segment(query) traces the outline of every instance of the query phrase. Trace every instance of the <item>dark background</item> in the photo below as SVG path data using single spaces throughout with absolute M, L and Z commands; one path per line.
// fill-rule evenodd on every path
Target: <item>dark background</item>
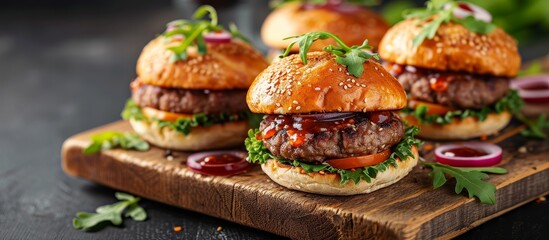
M 144 200 L 142 204 L 150 216 L 146 222 L 125 221 L 124 227 L 108 227 L 96 233 L 84 233 L 72 228 L 71 221 L 77 211 L 92 211 L 98 206 L 114 202 L 114 191 L 90 182 L 66 176 L 61 170 L 59 154 L 63 140 L 75 133 L 117 120 L 124 103 L 129 96 L 128 84 L 135 75 L 135 62 L 143 46 L 163 30 L 168 21 L 183 17 L 195 9 L 196 3 L 191 1 L 141 0 L 107 1 L 79 1 L 57 0 L 41 1 L 22 0 L 0 2 L 0 225 L 0 239 L 280 239 L 278 236 L 203 215 Z M 461 236 L 460 239 L 547 239 L 549 226 L 549 208 L 547 202 L 533 202 L 486 223 Z M 253 38 L 256 45 L 265 51 L 257 33 L 268 10 L 267 1 L 241 0 L 237 1 L 212 1 L 224 3 L 217 6 L 222 22 L 235 21 L 242 31 Z M 540 23 L 528 23 L 530 33 L 518 33 L 521 43 L 521 51 L 525 60 L 542 57 L 548 53 L 546 26 Z M 173 226 L 183 226 L 183 232 L 173 233 Z M 220 233 L 215 230 L 218 226 L 224 227 Z

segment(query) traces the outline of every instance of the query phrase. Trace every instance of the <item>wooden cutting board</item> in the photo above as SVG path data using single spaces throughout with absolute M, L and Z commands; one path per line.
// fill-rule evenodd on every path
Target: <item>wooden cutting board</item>
M 165 151 L 154 147 L 146 152 L 129 151 L 115 149 L 92 155 L 85 155 L 81 152 L 90 142 L 90 136 L 107 130 L 131 131 L 130 125 L 122 120 L 73 136 L 65 141 L 62 151 L 62 166 L 67 174 L 87 179 L 117 189 L 167 204 L 187 209 L 296 239 L 416 239 L 451 238 L 538 197 L 549 193 L 549 141 L 527 140 L 519 136 L 513 136 L 519 129 L 510 127 L 496 139 L 490 139 L 504 148 L 504 160 L 502 166 L 510 172 L 504 175 L 491 175 L 490 181 L 497 186 L 496 205 L 483 205 L 477 200 L 454 194 L 453 179 L 441 189 L 432 190 L 432 180 L 427 175 L 431 170 L 417 167 L 406 177 L 395 184 L 369 194 L 345 197 L 330 197 L 288 190 L 274 183 L 257 167 L 247 173 L 230 177 L 215 177 L 198 174 L 187 169 L 183 163 L 189 153 L 175 152 L 175 160 L 169 161 L 164 158 Z

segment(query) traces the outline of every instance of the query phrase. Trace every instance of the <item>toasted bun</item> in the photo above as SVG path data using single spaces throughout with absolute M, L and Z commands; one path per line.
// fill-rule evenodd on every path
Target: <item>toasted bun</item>
M 440 25 L 434 39 L 426 39 L 417 49 L 413 48 L 413 40 L 419 33 L 424 24 L 415 19 L 409 19 L 401 22 L 390 29 L 382 40 L 379 47 L 379 54 L 385 60 L 400 64 L 444 71 L 462 71 L 477 74 L 485 74 L 497 76 L 514 77 L 520 69 L 521 59 L 517 47 L 517 43 L 514 39 L 499 28 L 486 35 L 473 33 L 463 26 L 452 22 Z
M 194 151 L 225 148 L 229 147 L 242 145 L 246 137 L 249 126 L 246 121 L 231 122 L 223 124 L 215 124 L 210 127 L 194 127 L 189 135 L 184 135 L 169 127 L 159 128 L 157 122 L 148 122 L 144 121 L 130 120 L 129 122 L 136 133 L 137 133 L 147 141 L 154 145 L 165 148 L 186 151 Z
M 301 167 L 294 167 L 282 164 L 277 160 L 271 159 L 262 165 L 263 171 L 275 182 L 285 187 L 296 190 L 306 192 L 327 195 L 354 195 L 358 194 L 369 193 L 392 184 L 398 181 L 407 175 L 417 163 L 419 157 L 417 149 L 413 147 L 414 158 L 410 157 L 405 161 L 397 160 L 398 167 L 391 166 L 383 172 L 378 173 L 376 177 L 372 179 L 370 183 L 362 180 L 357 184 L 351 181 L 343 185 L 340 183 L 341 179 L 339 175 L 334 173 L 326 173 L 322 174 L 317 172 L 309 173 L 305 172 Z
M 443 125 L 437 124 L 421 124 L 413 115 L 403 114 L 401 112 L 401 117 L 411 125 L 418 126 L 420 130 L 418 137 L 436 140 L 459 140 L 475 138 L 485 135 L 489 135 L 497 133 L 500 130 L 507 126 L 511 119 L 511 114 L 508 112 L 503 112 L 499 114 L 492 113 L 488 115 L 486 119 L 482 122 L 473 117 L 469 117 L 462 120 L 457 118 L 456 117 L 452 123 Z
M 184 61 L 171 62 L 172 52 L 166 48 L 177 43 L 182 40 L 176 40 L 166 41 L 161 35 L 146 45 L 139 58 L 137 64 L 137 74 L 144 83 L 161 87 L 167 87 L 191 89 L 209 89 L 213 90 L 234 89 L 247 89 L 255 77 L 259 73 L 269 65 L 259 52 L 244 42 L 237 40 L 233 40 L 229 43 L 213 44 L 207 44 L 207 53 L 203 56 L 198 53 L 196 48 L 192 47 L 188 48 L 188 59 Z
M 407 102 L 405 91 L 396 79 L 390 74 L 377 62 L 369 60 L 364 63 L 364 72 L 358 79 L 347 72 L 346 66 L 336 63 L 335 58 L 332 54 L 325 52 L 311 52 L 307 54 L 308 64 L 304 65 L 298 55 L 292 55 L 275 62 L 259 75 L 252 84 L 247 95 L 247 103 L 252 112 L 268 114 L 280 114 L 326 112 L 365 112 L 383 110 L 394 110 L 404 108 Z
M 287 37 L 304 34 L 309 32 L 318 31 L 324 31 L 332 33 L 340 37 L 347 45 L 361 45 L 364 40 L 368 39 L 370 45 L 377 47 L 382 37 L 389 27 L 382 17 L 370 10 L 362 8 L 352 13 L 330 10 L 321 8 L 311 9 L 303 9 L 301 3 L 287 3 L 275 9 L 266 19 L 263 24 L 261 31 L 261 35 L 264 42 L 269 46 L 275 48 L 286 48 L 292 40 L 282 40 Z M 336 44 L 333 40 L 316 41 L 312 46 L 311 50 L 316 51 L 320 50 L 325 46 L 329 44 Z M 294 46 L 293 50 L 297 51 L 298 47 Z

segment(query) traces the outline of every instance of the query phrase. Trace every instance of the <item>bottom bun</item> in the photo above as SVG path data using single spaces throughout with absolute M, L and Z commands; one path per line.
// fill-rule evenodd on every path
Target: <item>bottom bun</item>
M 229 122 L 222 124 L 215 124 L 209 127 L 193 127 L 190 134 L 185 135 L 171 128 L 167 127 L 159 128 L 157 122 L 149 122 L 145 121 L 129 120 L 130 123 L 135 132 L 152 144 L 157 146 L 170 149 L 186 151 L 194 151 L 214 149 L 224 148 L 243 145 L 249 126 L 246 121 Z
M 417 148 L 413 147 L 412 151 L 415 157 L 410 157 L 405 161 L 397 160 L 397 168 L 391 165 L 383 172 L 379 172 L 375 178 L 372 178 L 370 184 L 363 179 L 356 185 L 352 180 L 344 184 L 340 183 L 341 179 L 338 173 L 324 173 L 314 172 L 308 173 L 300 167 L 295 167 L 283 164 L 274 159 L 270 159 L 265 163 L 261 165 L 263 171 L 275 182 L 287 188 L 305 192 L 325 195 L 344 196 L 369 193 L 392 184 L 398 181 L 407 175 L 416 165 L 419 158 Z
M 512 116 L 509 112 L 506 111 L 498 114 L 494 113 L 488 114 L 486 119 L 483 121 L 478 121 L 478 119 L 474 117 L 468 117 L 464 119 L 454 118 L 452 123 L 442 125 L 440 124 L 422 124 L 412 115 L 400 113 L 401 117 L 411 125 L 419 127 L 420 131 L 418 137 L 436 140 L 459 140 L 475 138 L 485 135 L 489 135 L 497 133 L 500 130 L 507 126 L 510 121 Z

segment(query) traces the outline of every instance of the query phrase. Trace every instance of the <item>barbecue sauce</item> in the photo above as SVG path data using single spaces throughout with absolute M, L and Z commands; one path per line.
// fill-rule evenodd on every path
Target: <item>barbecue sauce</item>
M 442 154 L 449 156 L 458 157 L 479 157 L 487 155 L 488 153 L 484 151 L 478 149 L 467 147 L 460 147 L 458 148 L 454 148 L 446 151 Z
M 259 139 L 268 139 L 274 136 L 279 131 L 285 129 L 292 147 L 299 147 L 301 146 L 314 136 L 315 133 L 333 131 L 352 126 L 358 121 L 363 120 L 360 118 L 368 118 L 373 122 L 377 124 L 382 124 L 390 120 L 392 114 L 388 111 L 382 111 L 380 112 L 374 112 L 366 114 L 348 114 L 333 118 L 328 119 L 320 117 L 323 114 L 311 115 L 307 116 L 303 115 L 270 115 L 265 118 L 271 124 L 262 131 L 260 136 L 255 136 Z

